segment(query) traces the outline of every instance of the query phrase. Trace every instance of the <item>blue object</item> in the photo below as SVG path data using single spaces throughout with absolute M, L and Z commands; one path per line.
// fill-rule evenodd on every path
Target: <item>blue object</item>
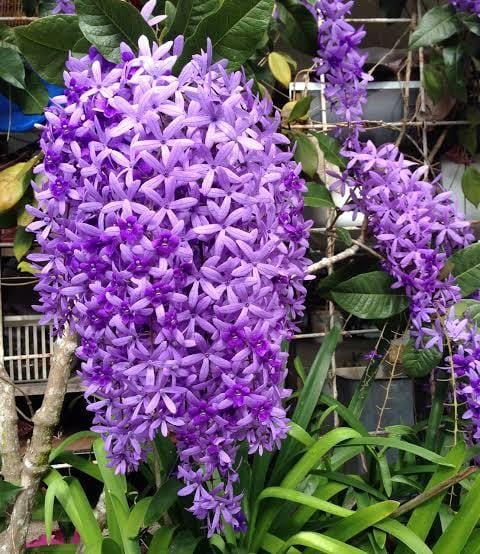
M 33 131 L 35 124 L 44 122 L 45 118 L 43 114 L 35 114 L 27 115 L 23 113 L 18 105 L 13 102 L 11 102 L 4 96 L 0 94 L 0 132 L 24 132 Z M 63 88 L 55 85 L 44 83 L 47 89 L 49 97 L 50 98 L 63 94 Z

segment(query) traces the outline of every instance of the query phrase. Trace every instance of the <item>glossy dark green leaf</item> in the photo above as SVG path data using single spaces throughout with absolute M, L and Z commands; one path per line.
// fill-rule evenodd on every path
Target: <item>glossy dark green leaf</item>
M 199 24 L 203 19 L 218 9 L 221 4 L 220 0 L 179 0 L 176 7 L 175 16 L 167 32 L 166 37 L 170 41 L 180 34 L 187 38 L 192 35 Z
M 346 165 L 346 161 L 344 157 L 340 154 L 341 146 L 340 142 L 334 138 L 330 136 L 325 133 L 313 133 L 317 140 L 320 148 L 324 155 L 326 160 L 341 169 L 345 169 Z
M 168 552 L 168 549 L 171 543 L 176 527 L 162 527 L 156 531 L 149 546 L 148 554 L 159 554 Z
M 350 247 L 353 243 L 352 238 L 349 231 L 346 229 L 341 227 L 337 227 L 335 230 L 338 239 L 342 242 L 348 247 Z
M 391 288 L 392 280 L 386 273 L 379 271 L 358 275 L 339 285 L 332 292 L 332 298 L 342 309 L 362 319 L 385 319 L 401 312 L 407 308 L 408 304 L 407 298 L 402 294 Z
M 123 554 L 123 550 L 122 549 L 115 541 L 110 538 L 104 538 L 102 542 L 101 550 L 101 554 Z
M 168 554 L 192 554 L 196 551 L 197 546 L 201 539 L 192 535 L 192 533 L 188 530 L 182 530 L 176 535 L 170 545 L 168 550 Z
M 478 134 L 477 127 L 473 125 L 469 126 L 461 126 L 457 132 L 458 140 L 460 144 L 469 154 L 473 156 L 477 152 L 478 142 Z
M 467 29 L 476 35 L 480 37 L 480 18 L 475 14 L 465 13 L 460 15 L 460 19 Z
M 457 285 L 461 288 L 462 296 L 464 297 L 468 296 L 480 288 L 480 243 L 476 243 L 457 252 L 448 259 L 446 264 L 452 268 L 452 274 L 455 276 Z
M 438 103 L 443 97 L 445 93 L 445 80 L 443 72 L 440 69 L 433 65 L 426 65 L 424 69 L 423 83 L 426 91 L 429 97 L 434 103 Z
M 310 139 L 304 133 L 295 133 L 294 137 L 296 142 L 296 148 L 294 156 L 295 160 L 299 163 L 301 163 L 303 172 L 310 177 L 313 177 L 317 171 L 318 167 L 318 153 L 316 147 Z
M 75 44 L 81 37 L 81 33 L 76 16 L 55 15 L 38 19 L 25 26 L 15 27 L 15 34 L 17 42 L 22 52 L 35 71 L 48 82 L 59 85 L 63 85 L 63 71 L 68 54 Z
M 2 514 L 5 509 L 10 502 L 15 498 L 22 488 L 6 481 L 0 481 L 0 514 Z
M 451 95 L 464 102 L 467 100 L 467 92 L 465 82 L 465 55 L 463 43 L 452 46 L 444 47 L 442 52 L 445 69 L 445 73 L 447 80 L 448 89 Z
M 138 51 L 138 39 L 144 34 L 150 42 L 155 42 L 156 38 L 154 32 L 138 11 L 130 4 L 121 0 L 76 0 L 76 11 L 78 16 L 80 29 L 85 37 L 111 62 L 120 62 L 120 43 L 125 41 L 134 51 Z
M 10 98 L 13 102 L 19 106 L 23 113 L 28 115 L 33 114 L 38 114 L 42 113 L 49 100 L 47 89 L 37 73 L 27 68 L 25 76 L 25 89 L 15 88 L 10 87 L 10 90 L 6 91 L 5 88 L 0 85 L 1 91 L 5 96 Z
M 161 485 L 152 499 L 145 514 L 144 521 L 146 525 L 149 525 L 156 522 L 174 505 L 177 500 L 177 494 L 183 485 L 178 480 L 170 479 Z
M 176 68 L 180 71 L 194 53 L 206 48 L 207 44 L 207 38 L 211 39 L 215 58 L 227 58 L 233 67 L 238 67 L 246 61 L 254 52 L 258 45 L 263 39 L 269 24 L 274 4 L 273 0 L 224 0 L 220 9 L 204 18 L 197 27 L 194 34 L 187 39 L 183 52 L 176 64 Z
M 414 340 L 410 340 L 406 346 L 402 353 L 402 367 L 406 374 L 413 378 L 419 378 L 427 375 L 441 363 L 443 356 L 435 347 L 428 349 L 422 348 L 416 349 Z
M 15 49 L 4 46 L 0 46 L 0 57 L 1 61 L 0 66 L 0 79 L 2 79 L 14 87 L 22 89 L 25 88 L 25 71 L 23 61 L 19 53 Z
M 452 6 L 438 6 L 431 9 L 423 15 L 415 31 L 411 36 L 409 45 L 411 49 L 427 46 L 431 46 L 437 44 L 450 37 L 462 28 L 458 18 L 456 12 Z
M 304 197 L 305 206 L 312 207 L 322 207 L 329 208 L 336 207 L 332 199 L 330 192 L 324 184 L 312 182 L 307 184 L 308 190 Z

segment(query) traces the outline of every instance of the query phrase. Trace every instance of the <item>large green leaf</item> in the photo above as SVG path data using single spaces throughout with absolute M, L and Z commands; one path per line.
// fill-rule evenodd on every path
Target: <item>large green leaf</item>
M 5 509 L 8 505 L 16 496 L 20 492 L 21 488 L 14 484 L 10 483 L 6 481 L 0 481 L 0 517 L 3 516 Z
M 466 95 L 465 76 L 465 52 L 463 43 L 461 42 L 454 46 L 444 47 L 442 53 L 445 66 L 445 73 L 447 78 L 449 91 L 457 98 L 462 101 L 466 101 L 467 99 Z
M 463 500 L 460 509 L 448 527 L 432 549 L 434 554 L 449 554 L 458 552 L 462 552 L 468 540 L 480 518 L 480 476 L 477 476 L 473 486 Z
M 68 53 L 82 36 L 78 23 L 77 17 L 73 16 L 56 15 L 38 19 L 32 22 L 27 26 L 20 26 L 15 28 L 15 34 L 17 42 L 22 52 L 35 71 L 48 82 L 59 85 L 63 85 L 63 72 Z
M 402 352 L 402 367 L 407 375 L 414 378 L 422 377 L 427 375 L 441 363 L 443 357 L 441 352 L 435 347 L 429 349 L 421 348 L 415 348 L 415 341 L 410 340 Z
M 480 288 L 480 243 L 478 242 L 457 252 L 449 258 L 446 265 L 452 268 L 452 274 L 456 277 L 456 282 L 461 289 L 462 295 L 464 297 L 468 296 Z
M 141 530 L 144 526 L 145 516 L 152 500 L 152 497 L 145 497 L 138 501 L 132 509 L 129 514 L 126 533 L 129 538 L 133 538 L 137 537 Z
M 49 100 L 48 92 L 43 82 L 37 73 L 27 67 L 25 77 L 25 89 L 15 88 L 10 87 L 6 84 L 0 83 L 0 92 L 5 96 L 18 105 L 24 114 L 38 114 L 42 113 Z
M 152 43 L 156 41 L 155 33 L 135 8 L 127 2 L 120 0 L 76 0 L 76 10 L 78 15 L 80 28 L 84 36 L 109 60 L 115 62 L 120 61 L 120 43 L 125 41 L 134 51 L 138 51 L 138 38 L 144 34 Z
M 358 510 L 357 512 L 341 520 L 330 528 L 326 534 L 331 537 L 341 541 L 347 541 L 364 531 L 370 527 L 386 518 L 394 512 L 399 505 L 399 502 L 391 501 L 384 501 Z
M 313 532 L 303 531 L 288 539 L 278 554 L 286 554 L 290 547 L 296 545 L 309 547 L 325 554 L 364 554 L 364 551 L 321 534 Z
M 270 21 L 274 3 L 274 0 L 225 0 L 220 9 L 203 19 L 197 27 L 195 33 L 187 39 L 183 52 L 178 61 L 176 67 L 181 69 L 194 53 L 206 48 L 207 38 L 211 39 L 215 58 L 225 58 L 229 60 L 232 66 L 237 67 L 244 63 L 254 52 L 258 44 L 262 41 Z
M 312 182 L 307 184 L 308 190 L 304 197 L 305 206 L 312 207 L 321 207 L 330 208 L 335 207 L 332 197 L 330 192 L 324 184 Z
M 305 53 L 311 55 L 316 54 L 317 34 L 317 24 L 311 13 L 303 6 L 296 2 L 296 0 L 283 0 L 283 3 L 278 3 L 279 18 L 282 25 L 282 36 L 287 39 L 292 47 Z
M 25 192 L 30 185 L 32 174 L 32 169 L 39 159 L 34 158 L 27 162 L 20 162 L 5 169 L 0 172 L 0 214 L 5 214 L 15 206 L 22 198 Z
M 308 136 L 302 133 L 295 133 L 294 137 L 296 142 L 295 152 L 294 156 L 295 160 L 302 165 L 302 169 L 304 173 L 311 177 L 318 171 L 318 153 L 315 145 L 308 137 Z
M 182 530 L 175 536 L 169 547 L 167 554 L 192 554 L 194 553 L 201 538 L 193 536 L 190 530 Z M 151 554 L 156 554 L 155 552 Z
M 218 9 L 221 3 L 219 0 L 180 0 L 177 5 L 174 19 L 167 32 L 166 37 L 169 41 L 182 34 L 186 38 L 192 35 L 199 24 L 204 18 Z
M 24 227 L 18 227 L 16 231 L 15 236 L 13 247 L 14 255 L 18 262 L 27 254 L 31 247 L 33 242 L 34 235 L 26 230 Z
M 410 48 L 417 48 L 427 46 L 431 46 L 440 42 L 448 38 L 461 29 L 461 26 L 457 16 L 456 12 L 452 6 L 439 6 L 433 8 L 424 14 L 419 23 L 417 28 L 410 38 Z
M 339 285 L 332 292 L 332 298 L 342 309 L 362 319 L 385 319 L 401 312 L 407 308 L 408 304 L 408 300 L 404 295 L 397 293 L 391 288 L 392 280 L 386 273 L 379 271 L 375 271 L 369 273 L 358 275 Z
M 340 337 L 340 328 L 334 327 L 331 332 L 327 335 L 313 362 L 302 390 L 291 420 L 303 429 L 307 429 L 323 389 L 331 363 L 332 356 L 339 341 Z M 278 456 L 270 481 L 271 484 L 277 484 L 279 479 L 283 477 L 288 469 L 287 460 L 300 449 L 289 437 L 285 442 Z
M 0 57 L 1 61 L 0 68 L 0 78 L 17 88 L 25 89 L 25 71 L 23 62 L 21 56 L 15 49 L 8 47 L 0 46 Z
M 148 554 L 154 554 L 158 553 L 167 552 L 172 540 L 176 527 L 162 527 L 156 531 L 149 546 Z

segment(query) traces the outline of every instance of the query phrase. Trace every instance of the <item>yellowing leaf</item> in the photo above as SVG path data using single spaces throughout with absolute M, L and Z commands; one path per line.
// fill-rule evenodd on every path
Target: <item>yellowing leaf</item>
M 287 88 L 292 79 L 291 69 L 289 63 L 285 57 L 277 52 L 271 52 L 268 57 L 268 64 L 271 71 L 273 75 L 276 79 L 278 81 Z
M 0 172 L 0 215 L 13 208 L 21 199 L 30 184 L 31 176 L 31 171 L 38 160 L 37 156 L 26 162 L 21 162 L 7 168 Z

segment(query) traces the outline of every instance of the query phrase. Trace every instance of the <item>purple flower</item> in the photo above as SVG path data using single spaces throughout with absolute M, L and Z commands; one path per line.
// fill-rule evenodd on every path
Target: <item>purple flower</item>
M 175 435 L 179 457 L 178 475 L 186 482 L 182 494 L 195 494 L 191 511 L 207 523 L 209 535 L 227 523 L 244 530 L 239 494 L 233 493 L 238 477 L 235 461 L 240 443 L 247 440 L 251 452 L 273 449 L 286 437 L 288 422 L 282 402 L 291 393 L 284 388 L 286 357 L 279 347 L 296 330 L 295 321 L 303 316 L 309 224 L 301 216 L 306 188 L 285 137 L 278 132 L 279 114 L 271 115 L 271 102 L 257 98 L 242 72 L 228 73 L 225 62 L 212 63 L 211 47 L 188 63 L 177 78 L 171 72 L 183 45 L 183 38 L 158 46 L 140 38 L 138 56 L 122 44 L 122 62 L 116 65 L 105 60 L 94 48 L 83 59 L 69 58 L 65 77 L 66 91 L 47 112 L 40 145 L 46 156 L 38 169 L 47 179 L 35 188 L 40 207 L 31 211 L 38 219 L 31 226 L 44 253 L 31 256 L 40 271 L 37 289 L 42 299 L 41 312 L 60 330 L 66 321 L 82 337 L 78 353 L 94 419 L 94 428 L 104 436 L 109 457 L 117 472 L 135 469 L 148 453 L 155 435 Z
M 57 14 L 69 14 L 67 15 L 75 14 L 75 7 L 74 0 L 55 0 L 55 5 L 51 12 L 52 15 Z
M 449 0 L 450 4 L 454 7 L 459 11 L 466 12 L 470 12 L 480 17 L 480 0 Z

